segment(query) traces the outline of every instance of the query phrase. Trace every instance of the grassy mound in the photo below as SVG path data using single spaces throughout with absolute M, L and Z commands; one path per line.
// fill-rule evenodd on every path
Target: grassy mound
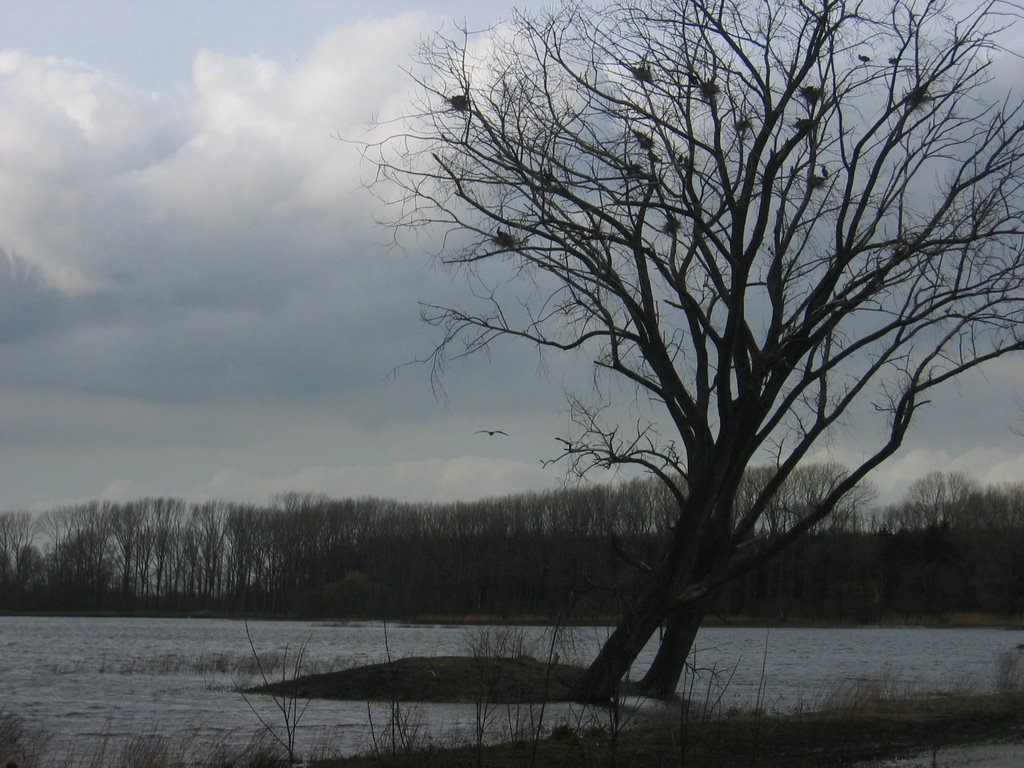
M 584 670 L 580 667 L 541 661 L 525 656 L 513 658 L 448 657 L 409 657 L 390 662 L 307 676 L 253 688 L 246 692 L 332 700 L 425 702 L 478 702 L 513 703 L 573 700 L 573 690 Z

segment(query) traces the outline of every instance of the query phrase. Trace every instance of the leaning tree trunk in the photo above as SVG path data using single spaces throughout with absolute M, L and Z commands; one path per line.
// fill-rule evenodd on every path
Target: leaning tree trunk
M 625 615 L 609 638 L 604 643 L 601 650 L 579 681 L 576 691 L 577 698 L 584 701 L 608 701 L 614 697 L 623 678 L 638 655 L 659 625 L 663 622 L 672 605 L 663 589 L 654 589 L 649 592 L 636 607 Z
M 703 598 L 682 604 L 677 599 L 684 583 L 693 583 L 693 573 L 708 574 L 728 549 L 728 527 L 723 525 L 714 537 L 704 531 L 704 541 L 699 549 L 694 548 L 693 542 L 700 540 L 691 527 L 680 524 L 676 527 L 670 544 L 658 570 L 659 576 L 645 595 L 622 619 L 578 684 L 577 695 L 581 700 L 606 701 L 615 695 L 623 678 L 656 629 L 668 620 L 668 635 L 663 637 L 656 659 L 641 684 L 654 692 L 663 691 L 666 698 L 673 695 L 697 630 L 703 618 L 706 604 Z M 712 513 L 714 506 L 709 504 L 707 513 L 701 514 L 703 507 L 695 504 L 687 516 L 719 522 Z M 681 574 L 689 574 L 685 581 Z
M 697 600 L 679 606 L 670 616 L 654 660 L 640 683 L 640 687 L 651 696 L 663 699 L 669 699 L 675 695 L 692 646 L 705 614 L 705 600 Z

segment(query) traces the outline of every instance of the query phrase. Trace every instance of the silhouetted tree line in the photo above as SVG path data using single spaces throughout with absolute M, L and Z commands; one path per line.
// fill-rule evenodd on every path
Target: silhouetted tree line
M 783 620 L 792 616 L 817 620 L 867 623 L 887 617 L 931 617 L 939 619 L 954 613 L 983 613 L 1009 617 L 1024 614 L 1024 482 L 984 487 L 962 473 L 934 472 L 912 483 L 899 503 L 834 519 L 753 573 L 727 586 L 718 597 L 717 610 L 724 614 L 739 614 Z
M 23 512 L 0 512 L 0 609 L 11 611 L 97 611 L 354 617 L 485 616 L 586 618 L 613 614 L 645 585 L 644 563 L 655 559 L 658 536 L 672 520 L 672 503 L 659 483 L 639 479 L 627 483 L 506 496 L 467 503 L 408 503 L 371 498 L 336 500 L 314 495 L 284 494 L 265 506 L 152 498 L 127 503 L 95 502 L 58 508 L 36 516 Z M 843 508 L 780 556 L 718 591 L 713 612 L 781 620 L 794 617 L 834 621 L 869 622 L 891 614 L 932 615 L 974 611 L 1005 615 L 1024 613 L 1024 484 L 983 487 L 961 474 L 937 472 L 914 483 L 899 504 L 869 511 L 870 492 L 854 493 Z M 776 505 L 754 537 L 769 537 L 786 528 L 831 474 L 816 464 L 803 470 L 779 492 Z M 747 474 L 750 496 L 771 477 L 771 468 L 758 468 Z

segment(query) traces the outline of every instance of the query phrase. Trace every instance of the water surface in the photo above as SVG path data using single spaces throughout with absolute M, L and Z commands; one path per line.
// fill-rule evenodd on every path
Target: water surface
M 0 617 L 0 711 L 22 716 L 33 727 L 52 735 L 54 751 L 81 754 L 98 740 L 152 733 L 199 743 L 245 743 L 262 728 L 238 688 L 258 682 L 245 626 L 241 621 L 214 619 Z M 1023 633 L 993 629 L 886 628 L 803 629 L 704 628 L 698 636 L 694 661 L 700 675 L 684 679 L 681 687 L 703 701 L 709 686 L 722 709 L 763 706 L 770 712 L 790 712 L 819 705 L 828 692 L 880 679 L 889 691 L 993 690 L 997 657 L 1024 641 Z M 304 669 L 321 671 L 409 656 L 468 654 L 489 631 L 480 627 L 255 621 L 247 623 L 256 651 L 268 662 L 304 648 Z M 342 753 L 367 748 L 392 715 L 387 704 L 313 701 L 300 722 L 300 751 L 325 742 Z M 401 714 L 423 734 L 445 739 L 456 731 L 467 737 L 473 730 L 479 713 L 474 705 L 407 705 Z M 543 659 L 553 646 L 563 661 L 591 659 L 608 628 L 564 630 L 552 647 L 549 628 L 523 628 L 525 648 Z M 529 727 L 540 715 L 539 707 L 488 711 L 495 739 L 510 727 Z M 545 708 L 544 722 L 548 727 L 566 720 L 577 723 L 602 714 L 567 705 Z M 280 720 L 267 696 L 248 699 L 271 724 Z M 655 651 L 653 642 L 638 661 L 637 675 L 643 672 Z M 495 627 L 494 636 L 508 633 Z

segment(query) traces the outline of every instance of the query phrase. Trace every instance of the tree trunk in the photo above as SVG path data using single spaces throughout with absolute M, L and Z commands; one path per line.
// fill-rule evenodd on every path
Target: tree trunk
M 637 606 L 625 615 L 609 638 L 605 641 L 600 652 L 584 674 L 577 687 L 577 696 L 584 701 L 606 701 L 614 697 L 621 681 L 640 652 L 667 614 L 671 604 L 666 598 L 664 591 L 656 589 L 647 594 Z
M 676 695 L 676 691 L 690 651 L 705 614 L 704 600 L 699 600 L 678 607 L 670 616 L 656 656 L 640 684 L 641 688 L 654 697 L 668 699 Z

